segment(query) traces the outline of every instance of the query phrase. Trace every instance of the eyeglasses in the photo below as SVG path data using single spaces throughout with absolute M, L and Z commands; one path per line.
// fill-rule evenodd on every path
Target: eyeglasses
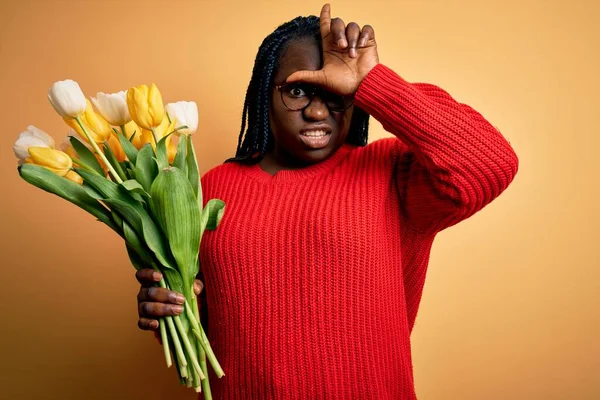
M 283 104 L 291 111 L 302 111 L 310 105 L 315 95 L 318 95 L 327 106 L 330 111 L 337 112 L 342 112 L 349 108 L 353 103 L 353 98 L 334 94 L 318 87 L 304 83 L 290 83 L 292 84 L 274 86 L 280 93 Z

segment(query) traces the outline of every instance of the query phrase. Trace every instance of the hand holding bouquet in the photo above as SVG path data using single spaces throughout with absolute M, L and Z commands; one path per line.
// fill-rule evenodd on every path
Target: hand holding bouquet
M 204 389 L 205 398 L 211 398 L 206 358 L 219 378 L 224 375 L 200 323 L 197 300 L 192 286 L 199 271 L 198 254 L 203 231 L 216 229 L 223 215 L 225 206 L 221 200 L 212 199 L 203 207 L 202 189 L 192 138 L 198 124 L 197 105 L 192 102 L 180 102 L 163 105 L 161 94 L 155 85 L 142 85 L 114 94 L 99 93 L 89 101 L 75 81 L 67 80 L 54 83 L 48 95 L 51 105 L 72 129 L 71 135 L 64 140 L 58 150 L 52 137 L 32 126 L 20 134 L 13 148 L 19 160 L 18 171 L 24 180 L 41 189 L 59 196 L 83 209 L 111 228 L 124 240 L 130 260 L 136 269 L 152 268 L 163 274 L 159 286 L 184 294 L 184 314 L 161 318 L 159 325 L 166 363 L 169 367 L 175 362 L 181 382 L 199 392 Z

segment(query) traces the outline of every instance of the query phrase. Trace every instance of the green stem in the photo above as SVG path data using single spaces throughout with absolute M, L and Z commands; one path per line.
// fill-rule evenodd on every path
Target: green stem
M 95 142 L 90 136 L 83 124 L 80 117 L 76 117 L 75 119 L 85 135 L 88 141 L 92 146 L 98 155 L 103 161 L 107 166 L 111 174 L 114 178 L 119 184 L 123 182 L 116 172 L 112 166 L 108 161 L 103 153 Z
M 204 392 L 204 400 L 212 400 L 212 396 L 210 388 L 209 378 L 206 358 L 206 354 L 199 340 L 195 340 L 198 346 L 198 350 L 200 355 L 200 365 L 206 378 L 202 380 L 202 389 Z M 200 318 L 198 305 L 197 296 L 194 295 L 193 299 L 194 305 L 194 313 L 198 322 L 200 322 Z
M 174 346 L 177 357 L 180 365 L 184 367 L 188 364 L 184 353 L 182 348 L 180 340 L 177 334 L 177 331 L 173 322 L 173 317 L 167 315 L 166 319 L 169 330 Z M 161 288 L 167 288 L 164 278 L 158 283 Z M 153 261 L 151 264 L 155 271 L 160 272 L 160 271 L 156 264 Z
M 165 358 L 167 365 L 169 369 L 172 364 L 172 362 L 169 349 L 169 344 L 167 332 L 165 324 L 166 324 L 165 320 L 166 319 L 162 318 L 160 320 L 159 319 L 161 339 L 163 344 L 163 349 Z
M 217 377 L 220 378 L 225 375 L 219 363 L 216 358 L 204 331 L 201 325 L 195 317 L 193 313 L 190 308 L 189 304 L 186 299 L 185 307 L 183 307 L 187 310 L 188 318 L 193 325 L 192 327 L 192 331 L 201 344 L 206 353 L 206 355 Z
M 181 364 L 180 362 L 179 367 L 180 376 L 185 379 L 189 377 L 189 367 L 191 367 L 187 364 Z
M 127 138 L 125 126 L 126 125 L 122 125 L 120 126 L 122 131 L 123 135 Z
M 187 360 L 177 333 L 176 327 L 173 321 L 173 317 L 167 316 L 166 318 L 168 327 L 174 344 L 175 349 L 180 365 L 184 367 L 187 366 Z
M 178 330 L 191 363 L 194 368 L 195 372 L 200 375 L 201 378 L 204 379 L 203 373 L 196 357 L 195 352 L 190 342 L 184 327 L 183 326 L 180 316 L 174 316 L 173 319 Z
M 192 376 L 194 375 L 193 366 L 192 368 L 189 364 L 186 368 L 187 368 L 186 376 L 186 385 L 188 388 L 192 388 Z

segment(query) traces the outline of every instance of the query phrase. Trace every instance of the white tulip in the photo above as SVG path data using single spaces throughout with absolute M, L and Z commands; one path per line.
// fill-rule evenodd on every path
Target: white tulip
M 53 84 L 48 93 L 48 97 L 51 104 L 58 114 L 64 117 L 68 117 L 75 118 L 83 114 L 86 108 L 86 99 L 78 83 L 72 80 L 65 80 L 63 81 L 58 81 Z
M 196 132 L 198 125 L 198 108 L 196 103 L 192 101 L 191 102 L 183 101 L 179 101 L 174 103 L 170 103 L 166 105 L 166 110 L 171 120 L 175 120 L 175 128 L 185 125 L 188 127 L 177 131 L 177 133 L 188 135 Z
M 96 97 L 90 99 L 100 114 L 113 126 L 122 126 L 132 120 L 129 111 L 127 103 L 127 91 L 121 91 L 117 93 L 107 94 L 101 92 L 97 93 Z
M 28 126 L 26 131 L 21 132 L 18 137 L 13 146 L 13 150 L 19 161 L 19 165 L 23 164 L 26 158 L 30 156 L 28 149 L 31 147 L 37 147 L 54 148 L 55 142 L 53 138 L 43 131 L 32 125 Z

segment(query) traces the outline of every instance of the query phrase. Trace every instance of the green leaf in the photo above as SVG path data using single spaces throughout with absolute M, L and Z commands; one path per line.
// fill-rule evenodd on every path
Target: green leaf
M 185 285 L 181 275 L 178 270 L 172 269 L 166 269 L 161 271 L 165 276 L 167 282 L 168 282 L 170 289 L 174 291 L 185 295 L 186 291 L 185 290 Z
M 149 143 L 142 147 L 138 154 L 135 167 L 135 175 L 137 180 L 148 193 L 153 182 L 158 173 L 157 165 L 154 159 L 154 151 Z
M 116 158 L 116 157 L 107 143 L 104 143 L 104 153 L 106 157 L 109 162 L 113 167 L 117 173 L 117 174 L 123 181 L 128 179 L 127 175 L 124 172 L 121 165 Z
M 19 173 L 22 178 L 29 183 L 43 190 L 56 195 L 76 205 L 94 216 L 100 221 L 104 223 L 120 235 L 122 235 L 121 231 L 114 222 L 110 212 L 81 186 L 65 178 L 59 176 L 55 174 L 43 167 L 31 164 L 24 164 L 18 168 Z M 88 174 L 93 175 L 105 180 L 107 179 L 90 172 Z
M 108 179 L 103 176 L 100 176 L 84 169 L 79 168 L 75 168 L 75 171 L 83 178 L 85 183 L 93 188 L 95 192 L 99 193 L 102 198 L 113 198 L 117 197 L 121 194 L 118 189 L 118 184 Z
M 91 186 L 84 179 L 84 182 L 82 186 L 88 195 L 95 199 L 100 199 L 104 198 L 104 196 Z M 75 170 L 77 172 L 79 171 L 76 167 Z
M 117 134 L 121 145 L 128 159 L 131 163 L 135 164 L 137 159 L 138 151 L 134 145 L 121 133 L 120 132 Z
M 187 146 L 186 135 L 179 135 L 179 141 L 175 158 L 172 165 L 173 166 L 183 171 L 186 165 Z
M 131 179 L 132 180 L 127 180 L 122 183 L 121 186 L 130 192 L 130 194 L 136 193 L 144 197 L 149 198 L 150 194 L 146 191 L 138 181 Z
M 131 225 L 126 221 L 124 221 L 123 228 L 124 234 L 128 249 L 132 250 L 136 253 L 138 260 L 143 266 L 143 268 L 148 268 L 152 265 L 153 261 L 152 255 L 151 251 L 146 245 L 140 238 Z
M 112 211 L 111 212 L 113 219 L 117 225 L 120 229 L 123 229 L 123 220 L 116 212 Z
M 168 134 L 159 140 L 159 141 L 156 147 L 156 154 L 158 163 L 158 167 L 160 171 L 161 170 L 168 167 L 169 165 L 166 141 L 170 134 Z
M 142 237 L 150 249 L 155 255 L 159 262 L 166 268 L 174 268 L 175 264 L 172 259 L 164 239 L 160 231 L 145 210 L 141 207 L 140 203 L 131 198 L 130 200 L 124 200 L 116 198 L 108 198 L 103 200 L 112 210 L 117 212 L 128 222 L 129 222 L 138 235 Z
M 131 179 L 135 179 L 135 164 L 131 163 L 130 161 L 126 160 L 124 163 L 124 169 L 126 173 L 130 178 Z
M 158 162 L 158 167 L 159 171 L 169 166 L 169 157 L 167 153 L 167 138 L 174 132 L 171 132 L 159 140 L 156 146 L 156 158 Z
M 132 264 L 136 270 L 145 269 L 143 268 L 148 268 L 148 266 L 144 264 L 143 260 L 141 258 L 138 254 L 133 248 L 133 247 L 126 243 L 126 247 L 128 255 Z
M 104 171 L 93 152 L 88 148 L 84 145 L 82 141 L 76 137 L 70 136 L 69 139 L 71 144 L 75 150 L 78 156 L 78 158 L 88 166 L 95 170 L 97 173 L 103 176 L 106 175 Z
M 184 294 L 187 298 L 191 298 L 192 285 L 198 269 L 197 261 L 200 243 L 200 212 L 190 183 L 180 170 L 174 167 L 168 167 L 161 171 L 152 185 L 150 193 L 152 197 L 150 203 L 150 207 L 165 235 L 184 282 L 185 289 Z
M 197 160 L 196 157 L 191 135 L 188 135 L 187 140 L 187 157 L 186 155 L 187 173 L 188 179 L 193 189 L 195 195 L 197 199 L 198 208 L 201 210 L 203 209 L 203 201 L 201 184 Z
M 204 225 L 205 229 L 210 230 L 215 230 L 220 223 L 223 217 L 225 210 L 225 204 L 222 200 L 216 199 L 211 199 L 206 205 L 202 212 L 203 221 L 206 214 L 206 225 Z

